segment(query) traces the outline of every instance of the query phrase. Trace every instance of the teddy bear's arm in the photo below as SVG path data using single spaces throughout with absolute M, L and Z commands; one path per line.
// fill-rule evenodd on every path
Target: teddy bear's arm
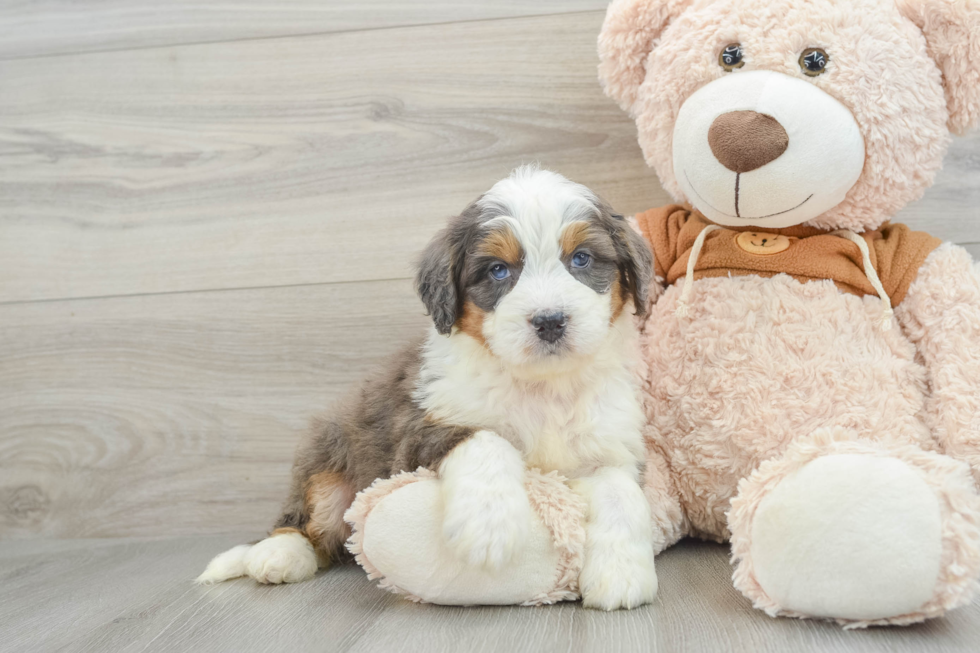
M 930 254 L 904 300 L 896 310 L 896 315 L 907 337 L 915 344 L 919 356 L 927 368 L 930 394 L 926 401 L 926 420 L 938 442 L 946 453 L 970 464 L 975 480 L 980 484 L 980 270 L 965 249 L 946 242 Z

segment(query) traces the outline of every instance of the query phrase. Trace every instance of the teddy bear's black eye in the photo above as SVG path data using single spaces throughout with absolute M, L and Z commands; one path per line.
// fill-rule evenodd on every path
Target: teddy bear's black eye
M 803 73 L 808 76 L 815 77 L 825 72 L 829 57 L 825 51 L 819 48 L 808 48 L 801 53 L 799 60 L 799 64 Z
M 719 63 L 726 71 L 730 72 L 740 67 L 744 66 L 743 55 L 743 51 L 741 45 L 737 43 L 733 43 L 726 46 L 719 55 Z

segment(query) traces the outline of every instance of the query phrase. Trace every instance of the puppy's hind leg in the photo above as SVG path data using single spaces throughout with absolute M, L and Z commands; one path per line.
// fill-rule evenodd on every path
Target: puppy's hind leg
M 272 584 L 300 582 L 312 578 L 316 573 L 318 566 L 317 559 L 312 543 L 303 531 L 291 528 L 277 528 L 269 536 L 252 546 L 244 556 L 244 571 L 246 575 L 261 583 Z
M 258 582 L 272 584 L 299 582 L 313 577 L 318 567 L 318 559 L 311 542 L 303 531 L 293 528 L 278 528 L 271 532 L 270 536 L 250 545 L 240 545 L 218 555 L 210 562 L 205 570 L 195 581 L 200 584 L 211 584 L 243 576 L 250 576 Z
M 259 582 L 273 584 L 299 582 L 312 578 L 319 567 L 325 567 L 342 554 L 344 542 L 350 534 L 342 516 L 355 497 L 353 490 L 340 473 L 323 471 L 310 476 L 304 484 L 301 509 L 297 516 L 296 511 L 287 511 L 280 519 L 270 536 L 253 546 L 244 556 L 244 573 Z
M 215 557 L 201 576 L 197 578 L 197 583 L 210 584 L 241 576 L 248 576 L 261 583 L 272 584 L 300 582 L 312 578 L 319 567 L 325 567 L 342 554 L 344 541 L 349 537 L 349 529 L 342 516 L 353 500 L 354 490 L 338 473 L 322 472 L 309 477 L 301 500 L 288 502 L 287 507 L 295 503 L 297 510 L 284 512 L 268 537 L 252 545 L 240 545 Z
M 344 544 L 351 534 L 349 525 L 344 521 L 343 516 L 352 503 L 356 494 L 352 485 L 344 479 L 340 473 L 330 472 L 321 472 L 310 477 L 305 495 L 306 511 L 309 517 L 304 529 L 315 550 L 320 567 L 326 567 L 344 554 Z

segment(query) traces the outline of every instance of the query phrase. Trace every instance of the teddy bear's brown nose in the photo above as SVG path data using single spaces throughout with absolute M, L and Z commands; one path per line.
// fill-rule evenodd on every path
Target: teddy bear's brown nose
M 738 173 L 746 173 L 757 169 L 781 156 L 787 148 L 789 143 L 788 135 L 780 123 L 773 117 L 753 111 L 744 110 L 725 113 L 716 118 L 709 129 L 708 136 L 709 145 L 716 159 L 729 170 Z

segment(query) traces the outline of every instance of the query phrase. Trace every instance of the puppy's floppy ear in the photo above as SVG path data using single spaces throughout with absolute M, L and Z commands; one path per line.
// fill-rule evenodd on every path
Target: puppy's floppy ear
M 937 64 L 942 74 L 949 115 L 948 127 L 952 133 L 962 134 L 975 125 L 980 115 L 980 0 L 897 0 L 897 5 L 901 13 L 915 24 L 924 34 L 929 55 Z
M 638 316 L 645 316 L 649 295 L 649 289 L 653 274 L 653 254 L 647 242 L 628 222 L 622 215 L 614 212 L 600 199 L 597 206 L 602 221 L 611 235 L 617 254 L 622 283 L 632 298 Z
M 622 237 L 625 244 L 625 254 L 622 264 L 625 270 L 626 286 L 633 299 L 636 310 L 636 315 L 643 317 L 646 313 L 649 294 L 649 288 L 653 273 L 653 255 L 649 245 L 646 241 L 622 216 L 617 214 L 613 217 L 620 222 Z
M 425 249 L 419 262 L 415 282 L 417 292 L 433 321 L 437 331 L 443 335 L 448 335 L 456 321 L 459 312 L 460 296 L 454 268 L 458 262 L 454 261 L 455 249 L 453 241 L 454 229 L 450 226 L 438 232 Z
M 613 0 L 609 6 L 598 40 L 599 66 L 599 77 L 606 94 L 617 102 L 626 111 L 631 114 L 638 90 L 646 75 L 646 62 L 655 42 L 670 22 L 690 6 L 692 0 Z

